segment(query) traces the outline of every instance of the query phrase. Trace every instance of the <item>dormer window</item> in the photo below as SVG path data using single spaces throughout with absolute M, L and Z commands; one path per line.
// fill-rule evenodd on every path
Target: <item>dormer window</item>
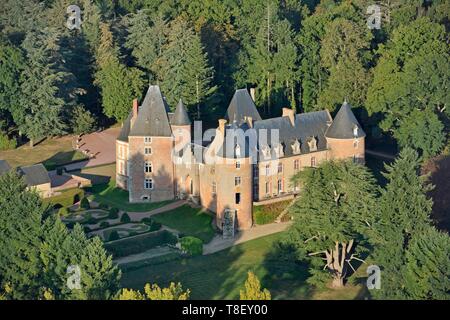
M 312 152 L 317 151 L 317 141 L 315 137 L 310 137 L 312 138 L 308 141 L 309 151 Z
M 277 144 L 274 148 L 275 153 L 277 158 L 283 157 L 284 155 L 283 148 L 282 144 Z
M 152 141 L 152 137 L 145 137 L 144 139 L 144 143 L 147 144 L 151 143 Z
M 300 142 L 297 140 L 296 139 L 292 145 L 291 144 L 293 154 L 300 154 Z
M 262 152 L 263 156 L 265 159 L 270 158 L 270 154 L 271 155 L 269 146 L 265 145 L 262 148 Z
M 355 138 L 358 137 L 359 131 L 358 125 L 357 127 L 356 124 L 353 128 L 353 134 Z
M 241 147 L 237 144 L 235 147 L 235 153 L 236 157 L 241 157 Z

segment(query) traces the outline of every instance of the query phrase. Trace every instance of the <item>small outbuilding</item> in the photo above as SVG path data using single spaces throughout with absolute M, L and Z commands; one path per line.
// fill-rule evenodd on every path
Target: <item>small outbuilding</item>
M 19 168 L 18 171 L 24 177 L 26 182 L 29 189 L 34 189 L 44 198 L 50 197 L 52 193 L 50 177 L 45 167 L 41 164 L 37 164 L 29 166 L 24 166 Z

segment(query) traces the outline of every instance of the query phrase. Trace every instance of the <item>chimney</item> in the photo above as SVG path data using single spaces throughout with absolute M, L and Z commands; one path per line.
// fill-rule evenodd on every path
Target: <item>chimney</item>
M 219 126 L 218 128 L 222 135 L 223 137 L 225 133 L 225 126 L 227 122 L 227 120 L 223 119 L 219 119 Z
M 251 97 L 254 102 L 256 101 L 255 96 L 256 98 L 255 92 L 256 94 L 256 89 L 254 88 L 250 88 L 250 93 Z
M 133 102 L 133 118 L 136 118 L 138 114 L 138 99 L 134 99 Z
M 285 117 L 289 117 L 290 121 L 292 126 L 295 126 L 295 111 L 290 108 L 283 108 L 282 111 L 282 116 Z
M 250 128 L 253 128 L 253 118 L 250 116 L 246 116 L 246 120 L 248 125 L 249 125 Z

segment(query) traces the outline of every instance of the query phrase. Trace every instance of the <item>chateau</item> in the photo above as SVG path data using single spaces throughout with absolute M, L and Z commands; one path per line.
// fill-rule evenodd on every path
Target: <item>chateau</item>
M 129 202 L 154 202 L 176 199 L 189 199 L 216 213 L 216 225 L 222 229 L 231 221 L 233 228 L 247 229 L 252 227 L 252 209 L 254 204 L 267 203 L 291 198 L 300 192 L 300 187 L 290 183 L 290 178 L 304 167 L 314 167 L 327 160 L 350 158 L 363 164 L 365 157 L 365 134 L 352 112 L 349 104 L 345 101 L 333 120 L 328 110 L 297 114 L 292 109 L 284 108 L 281 117 L 262 120 L 252 98 L 246 89 L 236 90 L 224 119 L 220 119 L 217 128 L 200 139 L 191 140 L 192 124 L 181 100 L 172 114 L 158 86 L 150 86 L 144 100 L 141 105 L 135 100 L 130 114 L 124 123 L 116 144 L 116 182 L 118 187 L 129 190 Z

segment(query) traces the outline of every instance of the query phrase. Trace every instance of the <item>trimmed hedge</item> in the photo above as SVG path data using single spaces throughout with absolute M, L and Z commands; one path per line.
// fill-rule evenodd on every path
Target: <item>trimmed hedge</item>
M 117 208 L 111 208 L 109 211 L 109 213 L 108 218 L 111 219 L 117 219 L 119 216 L 119 209 Z
M 90 205 L 89 200 L 85 197 L 81 200 L 80 204 L 80 208 L 86 210 L 90 209 Z
M 177 237 L 172 234 L 166 230 L 163 230 L 158 232 L 148 233 L 142 235 L 131 239 L 125 239 L 112 243 L 105 243 L 104 246 L 115 258 L 126 256 L 139 253 L 155 247 L 170 244 L 175 245 L 177 242 Z
M 109 238 L 109 239 L 107 240 L 112 241 L 120 239 L 120 238 L 119 234 L 117 230 L 114 230 L 110 233 Z
M 203 244 L 202 240 L 191 236 L 187 236 L 180 239 L 181 249 L 187 254 L 191 256 L 195 256 L 202 255 L 203 251 Z
M 121 222 L 124 223 L 129 223 L 131 220 L 130 216 L 125 212 L 126 213 L 123 213 L 120 219 Z
M 80 201 L 80 199 L 84 198 L 84 190 L 82 189 L 75 188 L 73 189 L 65 190 L 59 195 L 52 197 L 44 199 L 43 202 L 46 203 L 50 204 L 57 208 L 65 207 L 69 207 Z
M 141 219 L 141 223 L 143 223 L 150 227 L 150 230 L 148 231 L 156 231 L 160 229 L 161 229 L 162 225 L 161 223 L 156 222 L 150 218 L 148 217 Z
M 292 201 L 291 200 L 283 201 L 261 206 L 253 206 L 253 219 L 256 225 L 261 225 L 271 223 L 273 223 L 276 219 L 290 203 Z
M 106 228 L 110 226 L 109 222 L 107 221 L 103 221 L 99 224 L 100 228 Z

